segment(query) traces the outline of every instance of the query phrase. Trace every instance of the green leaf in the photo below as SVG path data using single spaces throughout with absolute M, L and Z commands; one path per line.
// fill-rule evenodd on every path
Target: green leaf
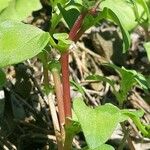
M 69 40 L 69 35 L 66 33 L 56 33 L 52 36 L 57 40 L 58 40 L 58 44 L 53 46 L 55 46 L 55 48 L 56 48 L 62 53 L 66 52 L 67 50 L 68 52 L 68 49 L 72 42 L 73 41 Z
M 148 18 L 149 14 L 148 16 L 149 13 L 147 8 L 146 5 L 143 0 L 137 0 L 133 2 L 128 0 L 105 0 L 104 2 L 103 0 L 100 6 L 102 8 L 108 8 L 114 12 L 122 23 L 127 30 L 131 30 L 137 25 L 139 20 L 136 17 L 134 6 L 136 5 L 137 9 L 138 16 L 140 16 L 141 21 L 144 17 L 144 19 Z M 144 15 L 141 14 L 145 13 L 144 14 Z
M 127 29 L 124 25 L 121 19 L 119 18 L 118 17 L 118 16 L 115 12 L 110 9 L 106 8 L 108 9 L 105 8 L 102 13 L 103 17 L 106 19 L 108 19 L 115 22 L 118 26 L 119 25 L 120 28 L 122 33 L 123 41 L 123 48 L 124 52 L 129 49 L 130 45 L 130 41 L 129 32 L 128 34 Z
M 10 4 L 8 3 L 12 0 L 0 0 L 0 12 Z
M 61 66 L 59 61 L 57 60 L 53 60 L 55 59 L 51 60 L 48 64 L 48 69 L 53 72 L 55 72 L 55 71 L 60 73 L 61 71 Z
M 65 144 L 63 145 L 67 144 L 65 145 L 72 145 L 72 143 L 74 136 L 80 132 L 81 131 L 81 127 L 79 123 L 79 122 L 72 120 L 68 118 L 66 118 L 70 120 L 69 121 L 70 123 L 65 126 Z M 68 148 L 67 146 L 66 150 Z
M 56 27 L 60 21 L 62 17 L 62 15 L 61 14 L 53 13 L 52 16 L 51 21 L 51 25 L 50 30 L 51 36 L 53 34 Z
M 133 86 L 134 85 L 137 83 L 146 91 L 149 89 L 149 85 L 147 80 L 142 74 L 138 73 L 134 70 L 130 70 L 126 69 L 123 67 L 121 68 L 113 64 L 103 64 L 103 65 L 112 67 L 114 69 L 117 71 L 121 78 L 120 83 L 120 91 L 116 93 L 114 93 L 116 96 L 118 100 L 119 101 L 124 102 L 122 101 L 126 100 L 127 94 L 131 89 Z
M 21 21 L 25 19 L 34 11 L 42 8 L 42 7 L 39 0 L 28 0 L 30 1 L 24 0 L 12 0 L 9 4 L 9 6 L 3 10 L 0 14 L 0 22 L 7 20 L 12 20 Z
M 107 144 L 104 144 L 98 147 L 93 149 L 89 149 L 88 147 L 81 149 L 84 150 L 115 150 L 112 146 Z
M 5 74 L 2 70 L 1 68 L 0 70 L 0 88 L 5 84 L 6 80 L 6 75 Z
M 67 10 L 59 4 L 58 3 L 58 7 L 63 17 L 69 28 L 71 28 L 79 15 L 80 14 L 78 10 L 74 8 L 69 8 L 69 10 Z
M 68 0 L 50 0 L 50 3 L 53 8 L 55 8 L 58 3 L 62 5 L 63 6 L 68 3 Z
M 145 0 L 137 0 L 136 2 L 143 7 L 145 13 L 146 13 L 148 21 L 150 21 L 150 12 L 147 4 Z
M 81 127 L 79 123 L 79 122 L 73 120 L 69 120 L 70 122 L 71 123 L 66 126 L 65 127 L 66 135 L 69 137 L 73 137 L 81 131 Z
M 49 41 L 49 34 L 37 28 L 30 25 L 15 22 L 11 21 L 6 21 L 2 23 L 0 23 L 0 67 L 2 67 L 13 64 L 17 63 L 30 58 L 36 55 L 40 52 L 42 51 Z
M 107 104 L 103 106 L 96 107 L 95 109 L 90 108 L 86 106 L 81 98 L 75 98 L 73 101 L 73 107 L 79 121 L 81 125 L 81 127 L 85 136 L 85 138 L 90 149 L 93 149 L 98 147 L 105 143 L 108 140 L 115 129 L 118 123 L 123 121 L 127 119 L 127 117 L 123 116 L 119 109 L 113 105 L 111 104 Z
M 149 61 L 150 61 L 150 42 L 146 42 L 145 44 L 144 42 L 144 47 L 146 50 Z
M 98 24 L 96 23 L 100 23 L 98 22 L 103 19 L 107 19 L 116 23 L 120 28 L 122 33 L 123 41 L 123 47 L 124 53 L 126 49 L 127 51 L 130 46 L 130 39 L 129 34 L 127 30 L 122 22 L 115 13 L 115 11 L 114 13 L 111 9 L 107 8 L 104 8 L 102 12 L 101 12 L 95 17 L 94 17 L 90 15 L 86 16 L 85 20 L 84 18 L 84 25 L 83 23 L 84 28 L 83 26 L 84 30 L 85 30 L 92 26 Z
M 90 9 L 88 8 L 95 5 L 95 1 L 91 1 L 83 0 L 75 0 L 73 1 L 77 4 L 79 4 L 86 9 Z
M 90 149 L 93 150 L 116 150 L 110 145 L 105 144 L 101 145 L 101 146 L 94 149 Z
M 58 40 L 65 40 L 69 38 L 69 35 L 66 33 L 57 33 L 53 34 L 53 37 Z
M 150 136 L 150 133 L 146 130 L 146 126 L 141 123 L 140 118 L 141 117 L 144 115 L 144 111 L 140 110 L 142 111 L 135 111 L 135 112 L 124 109 L 125 110 L 120 111 L 123 112 L 121 113 L 129 117 L 133 120 L 134 123 L 142 133 L 143 135 L 147 137 L 149 134 Z

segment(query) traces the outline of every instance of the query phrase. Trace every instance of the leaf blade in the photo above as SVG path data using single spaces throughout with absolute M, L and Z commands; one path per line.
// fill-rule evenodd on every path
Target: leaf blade
M 0 24 L 0 67 L 2 67 L 20 62 L 27 59 L 31 58 L 36 55 L 44 49 L 49 40 L 49 34 L 41 30 L 30 25 L 22 24 L 24 23 L 19 23 L 12 21 L 6 21 Z

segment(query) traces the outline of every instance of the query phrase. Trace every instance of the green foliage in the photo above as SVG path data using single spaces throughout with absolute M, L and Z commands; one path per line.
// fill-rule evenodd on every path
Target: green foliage
M 129 92 L 134 85 L 138 83 L 146 92 L 149 88 L 149 85 L 146 78 L 141 74 L 136 72 L 135 70 L 130 70 L 126 69 L 123 67 L 121 68 L 113 64 L 104 64 L 104 66 L 110 67 L 116 70 L 120 76 L 121 78 L 120 83 L 119 81 L 120 86 L 120 90 L 118 91 L 117 92 L 114 86 L 115 82 L 105 77 L 98 75 L 91 75 L 86 78 L 87 80 L 102 81 L 109 83 L 112 87 L 113 88 L 113 92 L 120 104 L 122 104 L 125 100 L 126 102 L 128 92 Z
M 102 2 L 100 6 L 103 8 L 108 8 L 114 12 L 125 27 L 128 30 L 132 30 L 139 22 L 143 23 L 143 19 L 145 20 L 149 19 L 149 11 L 147 6 L 145 0 L 114 0 L 106 0 Z
M 88 14 L 85 18 L 84 21 L 83 28 L 82 26 L 83 30 L 85 30 L 92 26 L 96 24 L 102 20 L 102 19 L 106 19 L 110 20 L 114 22 L 118 25 L 119 25 L 122 32 L 124 47 L 124 51 L 128 49 L 130 45 L 130 40 L 129 35 L 124 25 L 120 19 L 118 18 L 118 14 L 114 13 L 113 10 L 114 9 L 110 9 L 107 7 L 105 7 L 102 12 L 99 12 L 97 16 L 93 16 Z M 65 21 L 69 27 L 70 29 L 74 23 L 77 17 L 78 15 L 79 17 L 79 11 L 80 9 L 78 8 L 82 6 L 77 7 L 70 7 L 65 8 L 60 5 L 58 5 L 58 7 Z M 88 9 L 90 8 L 85 6 L 87 5 L 84 5 L 84 1 L 83 3 L 83 7 L 87 7 L 85 8 Z M 85 9 L 84 9 L 81 11 L 85 11 Z M 73 14 L 75 15 L 72 15 Z
M 126 109 L 121 110 L 119 109 L 115 106 L 111 104 L 107 104 L 100 106 L 97 107 L 93 109 L 94 108 L 89 108 L 89 107 L 85 105 L 82 98 L 75 98 L 73 103 L 73 107 L 76 115 L 80 124 L 89 148 L 92 150 L 100 150 L 104 148 L 105 150 L 113 148 L 103 144 L 108 140 L 115 129 L 118 123 L 122 122 L 128 119 L 128 118 L 132 119 L 135 124 L 142 133 L 144 136 L 149 137 L 149 132 L 145 125 L 142 124 L 140 120 L 140 117 L 142 117 L 144 113 L 141 109 L 141 111 L 130 111 Z M 84 148 L 86 149 L 90 150 L 88 148 Z M 90 119 L 90 123 L 89 121 Z M 111 127 L 110 125 L 111 123 Z
M 103 106 L 96 107 L 95 109 L 90 108 L 86 106 L 81 98 L 78 98 L 74 99 L 73 107 L 79 121 L 89 147 L 89 148 L 93 149 L 98 147 L 105 143 L 108 140 L 112 133 L 115 129 L 118 123 L 123 121 L 127 119 L 127 117 L 123 116 L 118 108 L 111 104 L 107 104 Z M 110 125 L 111 123 L 111 127 Z
M 145 1 L 146 0 L 136 0 L 138 1 L 130 0 L 115 0 L 115 3 L 114 0 L 105 0 L 101 2 L 100 7 L 102 10 L 97 16 L 92 16 L 88 14 L 84 20 L 83 29 L 85 30 L 99 22 L 99 21 L 103 19 L 107 19 L 114 22 L 115 23 L 120 27 L 122 33 L 123 41 L 123 48 L 124 52 L 129 48 L 130 44 L 130 40 L 128 31 L 132 30 L 135 27 L 139 24 L 143 25 L 144 24 L 149 22 L 150 15 L 148 7 Z M 79 1 L 74 0 L 67 4 L 66 7 L 64 7 L 59 4 L 58 3 L 58 7 L 65 21 L 69 27 L 70 28 L 71 28 L 75 21 L 77 17 L 78 15 L 79 17 L 79 11 L 85 11 L 92 7 L 93 6 L 94 8 L 94 1 L 83 1 L 79 0 Z M 82 10 L 81 8 L 82 5 Z
M 0 0 L 0 12 L 8 6 L 10 1 L 12 0 Z
M 68 0 L 49 0 L 51 5 L 53 8 L 54 10 L 55 8 L 57 5 L 57 4 L 61 4 L 63 7 L 67 2 L 68 4 Z
M 73 8 L 69 8 L 71 9 L 67 10 L 59 4 L 58 7 L 65 21 L 70 29 L 71 29 L 71 28 L 73 25 L 75 21 L 79 15 L 80 13 L 77 9 Z
M 116 150 L 111 146 L 106 144 L 102 144 L 102 145 L 94 149 L 90 149 L 87 147 L 86 147 L 81 150 Z
M 54 36 L 53 37 L 57 40 L 58 40 L 58 42 L 55 48 L 56 48 L 62 53 L 67 52 L 69 47 L 71 44 L 72 43 L 69 39 L 69 35 L 66 33 L 56 33 L 52 35 Z
M 59 61 L 55 60 L 51 60 L 48 65 L 48 69 L 53 72 L 54 71 L 56 71 L 60 72 L 61 70 L 61 66 Z
M 39 0 L 32 0 L 28 1 L 24 0 L 11 0 L 11 1 L 9 0 L 10 1 L 9 5 L 5 3 L 5 9 L 0 13 L 0 22 L 7 20 L 10 20 L 8 19 L 12 20 L 21 21 L 27 18 L 33 11 L 33 10 L 37 10 L 41 8 L 42 7 Z M 0 1 L 2 4 L 3 3 L 5 2 L 2 2 L 1 1 L 4 1 L 2 0 Z M 6 1 L 7 2 L 8 0 Z M 7 6 L 9 7 L 6 7 Z
M 17 63 L 30 58 L 36 55 L 44 49 L 44 48 L 47 44 L 49 40 L 49 34 L 41 30 L 30 25 L 26 25 L 22 23 L 19 23 L 11 21 L 6 21 L 0 24 L 0 67 L 2 67 L 13 64 Z
M 122 110 L 121 109 L 122 114 L 123 114 L 129 117 L 134 123 L 145 137 L 150 137 L 150 132 L 146 129 L 146 125 L 143 125 L 140 120 L 140 116 L 141 118 L 144 114 L 144 111 L 140 110 L 141 111 L 129 111 L 126 109 Z
M 130 43 L 129 32 L 137 26 L 138 24 L 148 26 L 150 19 L 149 9 L 145 0 L 102 0 L 100 6 L 100 11 L 95 15 L 90 14 L 89 10 L 95 7 L 95 1 L 79 0 L 53 0 L 49 1 L 54 11 L 52 15 L 50 32 L 53 36 L 53 38 L 47 33 L 37 28 L 30 25 L 27 25 L 13 21 L 4 21 L 7 20 L 12 20 L 21 21 L 31 14 L 33 10 L 41 9 L 41 5 L 39 0 L 32 0 L 28 1 L 24 0 L 0 0 L 0 68 L 23 61 L 32 57 L 41 52 L 41 59 L 45 68 L 54 71 L 60 71 L 60 65 L 58 61 L 52 60 L 49 64 L 45 58 L 46 53 L 42 51 L 47 44 L 50 43 L 51 47 L 58 49 L 62 53 L 68 52 L 68 49 L 72 42 L 70 41 L 67 33 L 55 33 L 55 29 L 60 21 L 65 21 L 69 29 L 71 29 L 79 15 L 83 13 L 87 13 L 85 18 L 81 25 L 81 30 L 85 31 L 90 27 L 105 19 L 113 22 L 119 26 L 122 34 L 124 52 L 130 47 Z M 135 124 L 144 136 L 149 136 L 149 126 L 146 126 L 141 123 L 140 118 L 143 114 L 143 111 L 132 112 L 128 110 L 122 110 L 111 104 L 106 104 L 102 106 L 99 106 L 93 109 L 86 106 L 81 98 L 75 98 L 73 104 L 74 112 L 75 110 L 76 120 L 71 120 L 71 124 L 65 127 L 66 140 L 67 140 L 71 143 L 74 136 L 76 134 L 82 130 L 88 145 L 88 147 L 83 149 L 92 150 L 113 150 L 114 148 L 104 143 L 110 138 L 112 133 L 115 129 L 118 123 L 125 121 L 129 118 L 132 119 Z M 103 81 L 108 83 L 113 87 L 113 91 L 121 106 L 126 99 L 128 93 L 134 85 L 138 83 L 144 90 L 148 90 L 150 86 L 145 77 L 134 70 L 127 70 L 127 69 L 118 67 L 112 64 L 105 64 L 105 66 L 110 67 L 117 71 L 121 78 L 120 83 L 120 90 L 117 92 L 114 86 L 115 82 L 105 77 L 98 75 L 94 75 L 87 77 L 87 80 Z M 6 78 L 4 72 L 0 69 L 0 87 L 4 85 Z M 84 89 L 78 84 L 73 81 L 71 83 L 84 97 Z M 148 42 L 144 44 L 149 59 L 150 61 L 150 44 Z M 20 112 L 21 108 L 18 112 Z
M 81 131 L 81 127 L 79 122 L 78 121 L 70 120 L 68 121 L 70 121 L 69 125 L 65 126 L 65 132 L 66 136 L 67 140 L 66 138 L 67 142 L 71 142 L 72 144 L 73 137 Z

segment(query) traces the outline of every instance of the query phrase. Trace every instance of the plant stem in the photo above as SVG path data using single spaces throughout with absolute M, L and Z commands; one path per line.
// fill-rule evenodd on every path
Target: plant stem
M 66 132 L 66 137 L 64 145 L 64 149 L 62 150 L 71 150 L 72 148 L 72 143 L 74 135 L 73 135 L 69 133 L 67 134 Z
M 75 36 L 74 38 L 74 42 L 77 42 L 82 35 L 85 31 L 84 28 L 81 28 Z
M 73 41 L 75 40 L 75 37 L 77 33 L 81 27 L 82 24 L 85 17 L 87 13 L 88 12 L 85 12 L 81 13 L 75 22 L 73 26 L 70 31 L 69 35 L 69 39 Z
M 61 126 L 63 126 L 65 122 L 64 107 L 63 99 L 62 86 L 60 78 L 59 71 L 55 69 L 55 71 L 53 68 L 52 73 L 55 85 L 55 89 L 57 100 L 58 107 L 58 111 L 59 119 Z
M 61 55 L 61 59 L 59 60 L 61 60 L 62 76 L 63 93 L 64 109 L 65 114 L 65 118 L 70 118 L 72 117 L 71 108 L 71 104 L 70 89 L 69 72 L 69 54 L 67 51 L 66 53 L 62 53 Z M 70 31 L 69 35 L 69 39 L 73 41 L 78 39 L 81 35 L 78 35 L 77 34 L 79 30 L 80 29 L 84 19 L 87 13 L 88 12 L 83 12 L 85 13 L 80 14 L 76 21 L 75 22 L 71 30 Z M 66 120 L 66 125 L 67 124 L 68 124 L 67 122 L 70 122 Z M 77 38 L 76 36 L 77 35 Z
M 44 85 L 46 92 L 47 95 L 49 95 L 45 98 L 47 98 L 46 102 L 47 101 L 49 106 L 52 118 L 53 126 L 54 126 L 54 130 L 58 146 L 58 150 L 62 150 L 63 148 L 63 139 L 61 133 L 62 125 L 60 130 L 60 127 L 58 119 L 56 110 L 54 102 L 52 96 L 51 98 L 51 93 L 49 91 L 49 84 L 48 67 L 48 57 L 47 53 L 43 53 L 43 67 L 44 81 Z M 54 73 L 54 81 L 56 84 L 56 88 L 57 94 L 56 93 L 57 98 L 61 97 L 62 99 L 62 91 L 59 91 L 60 92 L 59 94 L 61 95 L 58 95 L 58 88 L 57 86 L 61 86 L 60 82 L 59 75 Z M 62 124 L 64 122 L 63 119 L 64 116 L 58 116 L 61 118 L 59 118 Z M 63 102 L 61 99 L 62 103 L 61 101 L 62 104 L 58 106 L 62 106 L 63 109 Z M 62 111 L 64 112 L 62 109 L 61 111 L 62 115 L 63 115 Z
M 69 73 L 69 53 L 63 53 L 62 55 L 61 53 L 61 58 L 60 62 L 61 60 L 62 73 L 62 77 L 63 93 L 64 108 L 65 116 L 66 118 L 70 118 L 72 117 L 71 108 L 71 101 L 70 92 L 70 88 Z
M 67 51 L 66 53 L 62 53 L 61 56 L 61 60 L 62 76 L 63 93 L 64 106 L 65 116 L 65 118 L 70 118 L 72 117 L 71 110 L 71 105 L 70 90 L 69 73 L 69 54 Z M 69 35 L 69 39 L 75 42 L 78 40 L 83 33 L 84 31 L 81 27 L 82 25 L 85 17 L 88 13 L 88 11 L 85 11 L 81 13 L 78 17 L 70 31 Z M 80 29 L 81 28 L 81 31 Z

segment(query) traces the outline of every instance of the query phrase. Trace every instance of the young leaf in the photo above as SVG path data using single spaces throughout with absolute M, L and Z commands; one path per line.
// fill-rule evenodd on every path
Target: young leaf
M 2 11 L 0 15 L 0 22 L 7 20 L 14 20 L 21 21 L 25 19 L 35 10 L 37 10 L 41 8 L 42 7 L 39 0 L 28 0 L 30 1 L 24 0 L 12 0 L 9 4 L 9 6 Z
M 127 119 L 127 117 L 123 116 L 118 108 L 111 104 L 107 104 L 103 106 L 96 107 L 95 109 L 90 108 L 86 106 L 81 98 L 75 98 L 73 103 L 73 107 L 79 121 L 87 142 L 90 149 L 94 149 L 100 146 L 106 142 L 108 140 L 112 133 L 115 129 L 118 123 L 123 121 Z M 90 123 L 89 121 L 90 119 Z
M 27 24 L 19 23 L 12 21 L 6 21 L 2 23 L 0 23 L 0 67 L 3 67 L 8 65 L 17 63 L 30 58 L 36 55 L 40 52 L 42 51 L 49 41 L 49 34 L 37 28 Z
M 10 1 L 12 0 L 0 0 L 0 12 L 8 6 Z
M 66 52 L 71 44 L 73 42 L 68 39 L 69 35 L 66 33 L 56 33 L 52 36 L 57 40 L 58 40 L 58 44 L 54 46 L 56 47 L 54 48 L 56 48 L 62 53 Z

